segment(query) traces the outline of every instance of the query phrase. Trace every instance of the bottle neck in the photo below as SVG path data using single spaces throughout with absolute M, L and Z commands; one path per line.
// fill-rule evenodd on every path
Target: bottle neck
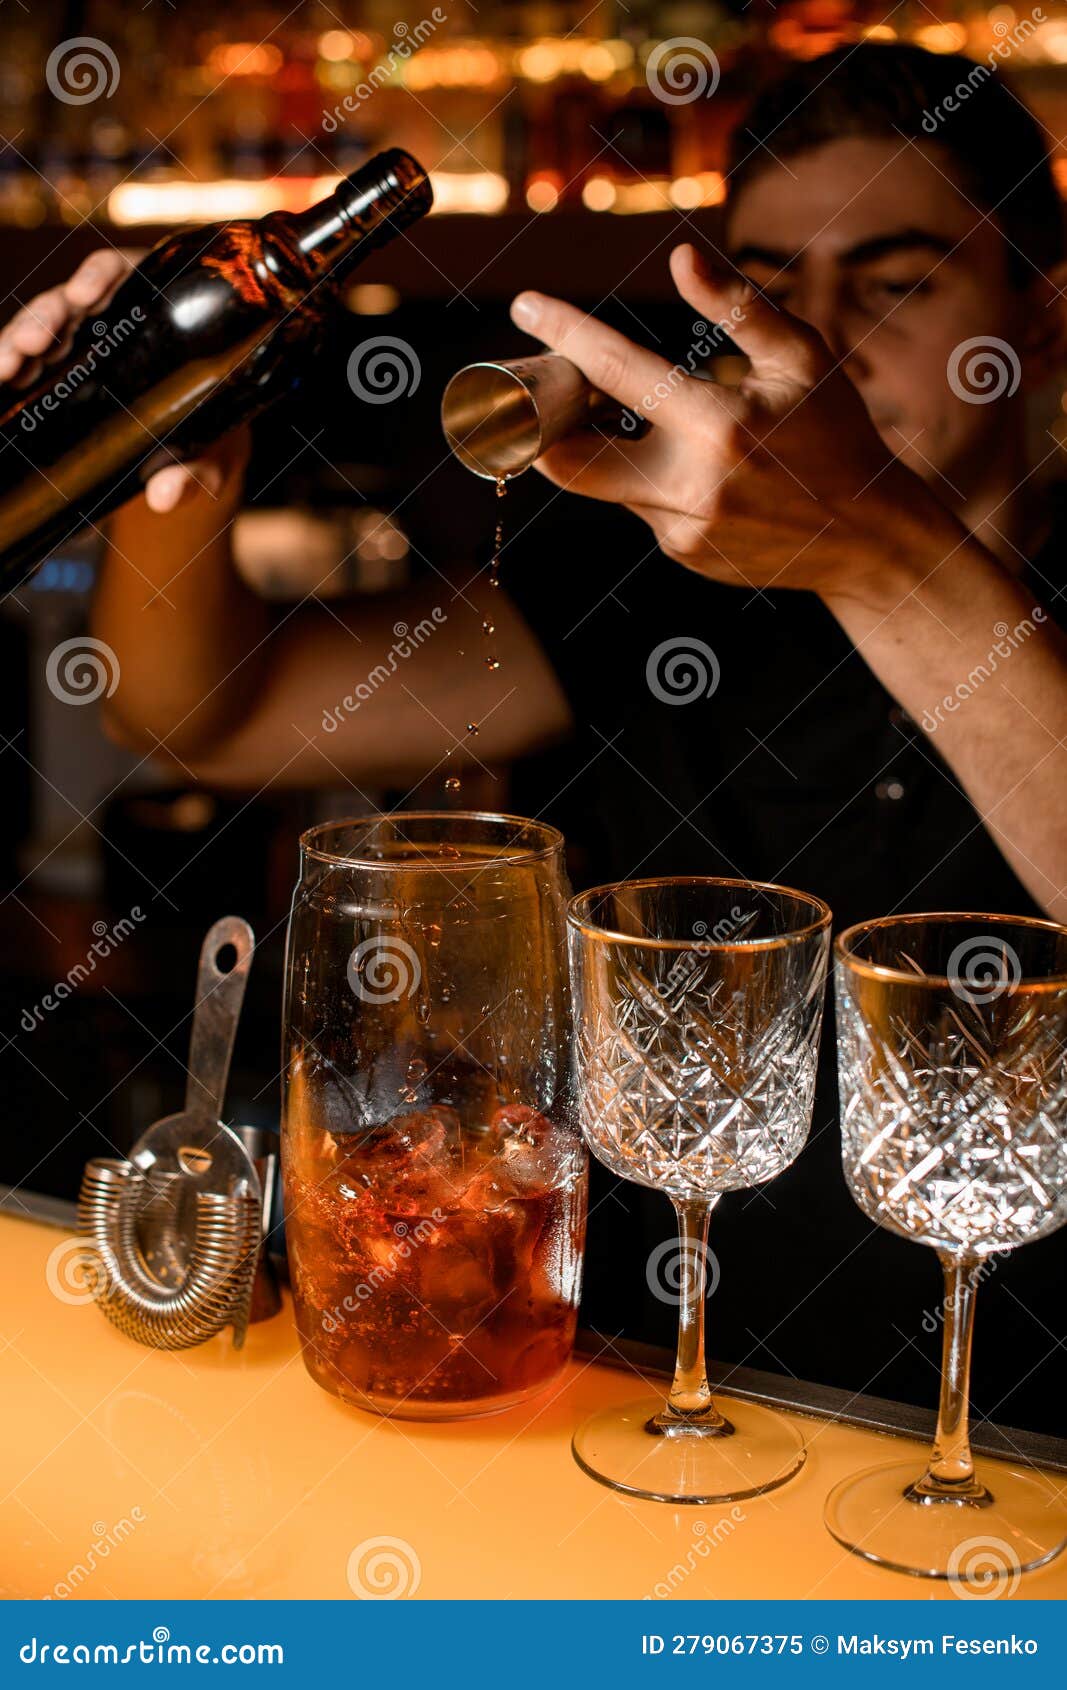
M 342 273 L 346 268 L 414 223 L 431 209 L 433 197 L 428 175 L 412 156 L 399 149 L 391 149 L 375 157 L 343 181 L 334 193 L 308 210 L 291 218 L 298 250 L 316 270 Z

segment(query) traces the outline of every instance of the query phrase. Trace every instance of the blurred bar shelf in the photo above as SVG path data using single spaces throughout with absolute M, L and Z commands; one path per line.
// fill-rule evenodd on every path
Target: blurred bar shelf
M 718 244 L 720 221 L 716 211 L 649 213 L 632 218 L 561 209 L 545 215 L 510 211 L 490 216 L 460 213 L 430 217 L 421 224 L 416 238 L 402 238 L 361 266 L 359 282 L 391 284 L 405 301 L 448 300 L 464 294 L 473 301 L 505 301 L 528 286 L 593 305 L 615 292 L 630 300 L 669 301 L 677 298 L 667 269 L 672 246 L 695 237 Z M 168 227 L 147 225 L 120 229 L 86 224 L 70 227 L 46 225 L 7 233 L 9 306 L 65 279 L 83 258 L 104 244 L 126 247 L 147 247 L 173 231 Z

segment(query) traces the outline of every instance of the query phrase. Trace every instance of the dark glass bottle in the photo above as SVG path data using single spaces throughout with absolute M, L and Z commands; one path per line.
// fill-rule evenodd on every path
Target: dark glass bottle
M 432 193 L 427 174 L 409 154 L 393 149 L 370 160 L 321 203 L 298 215 L 283 213 L 183 232 L 162 240 L 120 286 L 109 303 L 83 321 L 67 354 L 46 367 L 31 388 L 0 393 L 0 589 L 15 587 L 34 565 L 86 523 L 97 524 L 167 463 L 191 458 L 238 423 L 258 414 L 288 390 L 302 360 L 310 356 L 336 298 L 335 284 L 365 257 L 430 210 Z

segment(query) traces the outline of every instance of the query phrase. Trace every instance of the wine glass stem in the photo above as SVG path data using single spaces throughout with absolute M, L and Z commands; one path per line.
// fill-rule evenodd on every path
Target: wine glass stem
M 969 1382 L 975 1294 L 982 1267 L 978 1258 L 961 1258 L 951 1252 L 939 1252 L 944 1275 L 944 1320 L 941 1387 L 937 1430 L 928 1469 L 911 1494 L 920 1501 L 951 1497 L 973 1501 L 988 1500 L 988 1493 L 975 1477 L 969 1441 Z
M 705 1356 L 705 1307 L 707 1264 L 707 1241 L 710 1216 L 716 1200 L 676 1198 L 673 1202 L 678 1219 L 681 1266 L 680 1305 L 676 1369 L 665 1413 L 657 1418 L 658 1429 L 667 1430 L 672 1422 L 722 1434 L 732 1431 L 732 1427 L 716 1408 L 707 1378 Z

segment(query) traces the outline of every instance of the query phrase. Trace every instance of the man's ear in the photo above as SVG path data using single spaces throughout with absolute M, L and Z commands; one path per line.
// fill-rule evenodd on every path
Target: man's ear
M 1067 259 L 1039 275 L 1025 288 L 1021 304 L 1021 323 L 1018 344 L 1026 385 L 1033 389 L 1044 387 L 1061 375 L 1067 362 Z

